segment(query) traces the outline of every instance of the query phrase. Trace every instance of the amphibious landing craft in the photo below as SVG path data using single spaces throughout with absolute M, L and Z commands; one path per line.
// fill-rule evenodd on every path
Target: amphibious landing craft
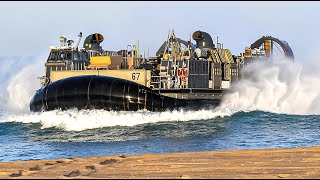
M 45 63 L 45 75 L 41 78 L 41 87 L 35 94 L 30 103 L 30 111 L 40 111 L 75 108 L 80 109 L 94 109 L 117 110 L 134 111 L 142 109 L 153 111 L 159 111 L 184 107 L 189 108 L 199 108 L 205 106 L 218 106 L 224 93 L 229 89 L 232 84 L 240 79 L 240 71 L 247 64 L 256 60 L 267 60 L 276 56 L 284 56 L 293 60 L 293 52 L 286 42 L 270 36 L 263 36 L 238 56 L 232 55 L 229 49 L 225 49 L 222 43 L 218 43 L 218 36 L 216 44 L 208 33 L 198 30 L 191 35 L 194 41 L 177 38 L 174 31 L 169 31 L 168 37 L 161 46 L 154 57 L 150 57 L 148 53 L 139 54 L 139 40 L 133 45 L 129 45 L 124 49 L 117 51 L 104 50 L 99 44 L 105 39 L 101 34 L 97 33 L 87 36 L 84 41 L 82 49 L 79 45 L 83 34 L 79 33 L 79 41 L 73 46 L 74 40 L 69 40 L 64 36 L 60 37 L 61 47 L 51 46 L 49 56 Z

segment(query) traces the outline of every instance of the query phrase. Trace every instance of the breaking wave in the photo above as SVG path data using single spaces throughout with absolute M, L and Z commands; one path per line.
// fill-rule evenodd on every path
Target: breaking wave
M 82 130 L 99 128 L 117 126 L 133 126 L 141 124 L 150 123 L 164 122 L 171 121 L 179 121 L 202 120 L 212 119 L 218 117 L 230 116 L 233 112 L 229 109 L 219 110 L 204 110 L 192 111 L 180 110 L 160 112 L 140 111 L 116 111 L 94 110 L 79 110 L 71 109 L 66 111 L 56 110 L 45 112 L 29 113 L 21 115 L 7 115 L 1 119 L 0 117 L 0 122 L 9 122 L 32 123 L 40 123 L 42 126 L 42 128 L 49 128 L 54 127 L 68 131 L 82 131 Z

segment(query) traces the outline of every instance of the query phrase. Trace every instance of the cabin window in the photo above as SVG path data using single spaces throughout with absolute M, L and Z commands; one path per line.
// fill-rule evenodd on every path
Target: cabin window
M 48 59 L 50 61 L 55 61 L 56 60 L 57 52 L 51 52 Z
M 63 51 L 60 51 L 59 60 L 63 60 L 65 57 L 65 55 Z
M 89 61 L 89 53 L 85 52 L 80 52 L 80 56 L 82 61 Z
M 75 61 L 79 60 L 79 56 L 78 52 L 74 52 L 74 59 Z
M 65 54 L 65 60 L 71 60 L 72 58 L 72 52 L 68 51 L 66 51 Z

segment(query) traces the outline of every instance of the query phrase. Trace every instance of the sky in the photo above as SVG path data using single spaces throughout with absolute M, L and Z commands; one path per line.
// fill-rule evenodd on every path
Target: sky
M 219 41 L 235 55 L 244 52 L 245 47 L 249 47 L 252 43 L 264 35 L 269 35 L 287 41 L 293 50 L 295 57 L 301 61 L 307 56 L 314 56 L 320 47 L 318 42 L 320 42 L 320 2 L 308 2 L 266 1 L 262 2 L 240 1 L 184 1 L 158 1 L 152 2 L 138 1 L 134 2 L 130 1 L 84 1 L 76 2 L 72 1 L 20 2 L 0 1 L 0 34 L 1 38 L 0 51 L 0 56 L 36 56 L 49 53 L 49 46 L 59 46 L 59 35 L 66 35 L 68 39 L 72 39 L 77 43 L 79 31 L 83 33 L 83 38 L 93 33 L 99 33 L 104 36 L 104 40 L 101 44 L 105 50 L 117 50 L 126 49 L 127 45 L 133 45 L 137 39 L 140 44 L 140 52 L 150 50 L 150 56 L 154 56 L 158 49 L 166 39 L 169 30 L 174 29 L 177 36 L 187 40 L 194 31 L 201 30 L 209 33 L 214 40 L 219 36 Z

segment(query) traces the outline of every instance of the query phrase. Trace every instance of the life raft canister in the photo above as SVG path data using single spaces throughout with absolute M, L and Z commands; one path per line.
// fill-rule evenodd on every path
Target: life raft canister
M 182 68 L 178 70 L 178 77 L 181 78 L 182 81 L 186 81 L 186 77 L 188 76 L 188 72 L 186 68 Z

